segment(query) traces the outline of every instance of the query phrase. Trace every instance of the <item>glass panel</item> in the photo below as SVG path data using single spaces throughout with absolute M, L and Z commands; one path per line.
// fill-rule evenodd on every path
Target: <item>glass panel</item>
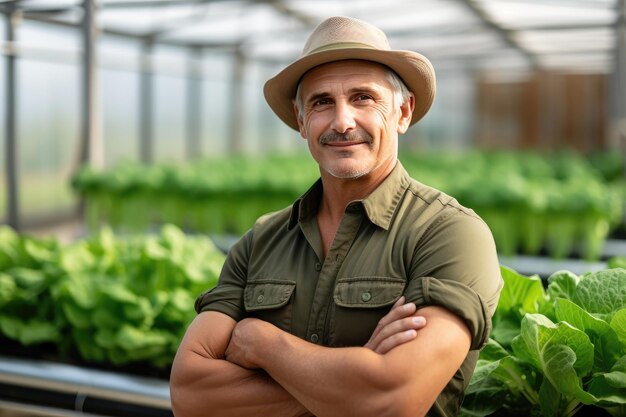
M 66 212 L 73 208 L 75 198 L 69 186 L 69 181 L 76 167 L 78 155 L 78 143 L 80 128 L 80 71 L 72 58 L 63 64 L 61 60 L 47 61 L 45 54 L 38 59 L 36 53 L 31 57 L 18 59 L 17 70 L 17 119 L 20 215 L 23 221 L 48 215 L 52 213 Z M 78 38 L 75 31 L 33 22 L 27 21 L 18 26 L 17 39 L 21 42 L 69 50 L 78 44 Z
M 232 67 L 231 56 L 224 54 L 214 54 L 206 53 L 203 58 L 203 74 L 204 80 L 202 84 L 202 111 L 201 115 L 202 135 L 202 155 L 210 157 L 226 154 L 228 150 L 229 118 L 230 109 L 229 105 L 230 81 L 230 74 Z
M 124 160 L 139 160 L 138 134 L 139 130 L 139 78 L 136 72 L 123 71 L 119 70 L 101 69 L 104 148 L 104 162 L 106 167 L 110 167 Z
M 611 7 L 607 7 L 607 2 L 575 2 L 554 4 L 544 4 L 508 1 L 481 1 L 489 16 L 497 22 L 507 28 L 529 28 L 545 26 L 597 24 L 602 25 L 611 25 L 615 20 L 615 10 Z
M 79 72 L 76 66 L 23 60 L 18 62 L 18 129 L 19 202 L 21 219 L 40 217 L 45 214 L 69 210 L 75 200 L 69 186 L 69 180 L 75 168 L 78 154 L 77 142 L 79 129 Z
M 219 13 L 200 13 L 205 19 L 193 24 L 188 24 L 167 34 L 167 39 L 182 42 L 192 42 L 212 44 L 224 43 L 229 44 L 242 41 L 250 41 L 254 42 L 257 37 L 287 32 L 302 27 L 300 23 L 289 17 L 278 13 L 274 8 L 264 4 L 250 4 L 243 8 L 230 10 Z
M 99 71 L 101 89 L 102 105 L 104 162 L 106 167 L 110 167 L 123 160 L 139 160 L 139 80 L 140 50 L 139 43 L 119 37 L 107 36 L 99 39 L 98 46 Z
M 559 52 L 590 51 L 594 50 L 603 51 L 612 51 L 615 46 L 615 32 L 607 27 L 602 29 L 573 30 L 537 31 L 525 31 L 516 35 L 516 37 L 522 45 L 534 52 L 539 53 Z
M 184 125 L 185 121 L 184 117 L 185 105 L 185 78 L 158 74 L 153 77 L 155 90 L 153 107 L 154 113 L 154 124 L 153 128 L 154 138 L 154 161 L 180 161 L 184 160 L 184 148 L 185 144 Z

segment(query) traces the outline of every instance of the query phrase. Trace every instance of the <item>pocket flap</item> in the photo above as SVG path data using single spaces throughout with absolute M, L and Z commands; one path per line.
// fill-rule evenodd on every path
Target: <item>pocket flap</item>
M 295 288 L 295 281 L 289 281 L 266 279 L 249 282 L 246 286 L 244 292 L 244 303 L 246 311 L 251 311 L 277 308 L 287 304 Z
M 392 304 L 402 295 L 405 285 L 404 279 L 385 277 L 354 277 L 339 279 L 334 291 L 334 300 L 337 305 L 344 307 L 375 308 Z

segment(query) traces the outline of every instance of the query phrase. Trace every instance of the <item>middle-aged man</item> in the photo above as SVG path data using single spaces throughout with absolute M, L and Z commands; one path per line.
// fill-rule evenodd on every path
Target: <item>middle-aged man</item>
M 411 179 L 397 159 L 399 136 L 427 113 L 435 94 L 434 70 L 426 58 L 414 52 L 391 50 L 383 31 L 353 18 L 333 17 L 320 24 L 308 38 L 302 56 L 266 83 L 264 93 L 271 108 L 288 125 L 300 132 L 320 170 L 321 179 L 290 207 L 262 218 L 231 248 L 216 287 L 196 300 L 198 315 L 189 328 L 179 348 L 171 374 L 172 409 L 177 417 L 210 416 L 451 416 L 457 414 L 481 347 L 486 341 L 502 283 L 493 239 L 487 225 L 472 211 L 445 194 Z

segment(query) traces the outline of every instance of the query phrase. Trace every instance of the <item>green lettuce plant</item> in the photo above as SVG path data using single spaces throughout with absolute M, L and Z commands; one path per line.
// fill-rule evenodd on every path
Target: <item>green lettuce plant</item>
M 47 352 L 58 359 L 71 361 L 78 358 L 89 363 L 124 365 L 138 363 L 158 368 L 169 367 L 187 326 L 195 316 L 193 301 L 199 293 L 215 285 L 225 257 L 207 237 L 186 235 L 174 225 L 164 225 L 157 233 L 142 235 L 115 235 L 110 228 L 104 228 L 98 233 L 64 246 L 54 240 L 41 239 L 18 234 L 7 226 L 0 227 L 0 336 L 13 340 L 24 346 L 53 346 L 56 352 Z
M 481 353 L 463 405 L 462 416 L 530 416 L 563 417 L 574 416 L 586 406 L 618 417 L 626 415 L 626 269 L 620 268 L 608 269 L 579 276 L 567 271 L 560 271 L 548 277 L 547 291 L 538 276 L 526 277 L 502 266 L 502 274 L 505 284 L 494 318 L 492 337 Z
M 400 158 L 404 166 L 413 177 L 453 196 L 482 216 L 491 228 L 500 253 L 509 256 L 520 252 L 535 255 L 544 251 L 554 258 L 562 258 L 575 254 L 588 260 L 599 259 L 606 237 L 622 223 L 626 185 L 622 176 L 616 176 L 621 160 L 612 154 L 596 155 L 593 164 L 580 155 L 573 153 L 540 154 L 535 152 L 495 152 L 482 151 L 461 153 L 437 152 L 413 153 L 402 152 Z M 126 162 L 101 172 L 86 165 L 73 179 L 72 186 L 86 201 L 88 222 L 95 231 L 104 223 L 109 224 L 116 230 L 142 232 L 157 224 L 172 223 L 185 229 L 213 234 L 244 234 L 260 215 L 280 209 L 290 204 L 319 177 L 319 170 L 308 154 L 199 159 L 183 164 L 162 163 L 148 166 L 135 162 Z
M 63 337 L 61 329 L 65 327 L 65 321 L 55 314 L 56 310 L 55 302 L 49 295 L 51 289 L 59 280 L 62 272 L 58 266 L 60 246 L 56 240 L 48 239 L 37 239 L 19 235 L 12 229 L 6 226 L 0 226 L 0 333 L 25 345 L 60 342 Z

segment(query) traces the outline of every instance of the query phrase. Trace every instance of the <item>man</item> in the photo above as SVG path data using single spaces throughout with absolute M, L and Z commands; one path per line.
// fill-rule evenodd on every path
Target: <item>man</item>
M 413 52 L 391 50 L 383 31 L 357 19 L 334 17 L 322 22 L 309 37 L 302 57 L 266 83 L 264 92 L 269 105 L 284 122 L 301 133 L 320 169 L 320 180 L 292 206 L 263 218 L 230 250 L 217 286 L 197 299 L 196 308 L 200 313 L 190 326 L 175 359 L 171 377 L 172 406 L 176 417 L 207 416 L 449 416 L 457 414 L 480 348 L 488 337 L 491 318 L 502 286 L 493 238 L 481 219 L 449 197 L 410 178 L 397 159 L 398 137 L 429 110 L 435 91 L 434 71 L 425 57 Z

